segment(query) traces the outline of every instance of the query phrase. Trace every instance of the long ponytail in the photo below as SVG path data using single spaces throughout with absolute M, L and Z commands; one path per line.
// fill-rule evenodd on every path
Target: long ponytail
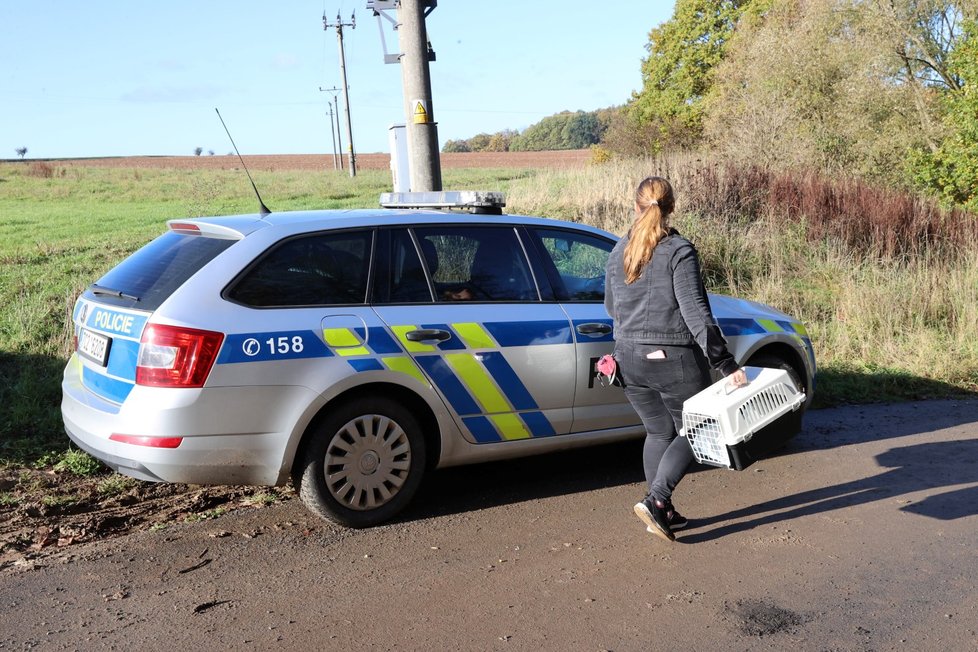
M 640 277 L 645 266 L 651 259 L 653 251 L 661 239 L 668 235 L 668 218 L 674 208 L 674 200 L 672 188 L 666 179 L 659 177 L 648 177 L 639 184 L 635 197 L 636 212 L 640 211 L 630 231 L 629 241 L 624 250 L 624 267 L 626 284 L 631 284 Z

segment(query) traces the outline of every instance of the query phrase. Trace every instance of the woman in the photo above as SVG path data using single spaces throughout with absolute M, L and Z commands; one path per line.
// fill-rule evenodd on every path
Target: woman
M 700 274 L 698 255 L 692 244 L 669 227 L 668 219 L 674 208 L 674 193 L 667 179 L 649 176 L 638 185 L 635 201 L 635 220 L 628 234 L 616 244 L 607 262 L 605 305 L 614 322 L 615 355 L 627 398 L 642 420 L 647 433 L 642 456 L 649 494 L 633 508 L 650 532 L 670 541 L 675 539 L 673 531 L 687 524 L 671 503 L 672 493 L 694 459 L 688 441 L 677 434 L 682 425 L 682 402 L 711 384 L 710 366 L 718 370 L 736 386 L 747 384 L 746 375 L 728 351 L 710 307 Z

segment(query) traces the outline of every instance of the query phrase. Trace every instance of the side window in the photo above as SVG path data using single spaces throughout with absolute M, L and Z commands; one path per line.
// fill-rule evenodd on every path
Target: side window
M 226 295 L 228 299 L 247 305 L 257 307 L 286 306 L 306 306 L 340 304 L 363 304 L 366 296 L 371 237 L 370 232 L 345 232 L 304 236 L 285 241 L 268 250 L 251 269 L 233 285 Z
M 415 234 L 434 284 L 437 301 L 538 301 L 539 296 L 522 247 L 513 228 L 474 226 L 416 227 Z
M 614 243 L 608 240 L 587 234 L 555 229 L 535 229 L 534 233 L 540 240 L 557 276 L 557 300 L 568 302 L 602 302 L 604 298 L 604 281 L 606 264 Z
M 389 296 L 381 301 L 395 303 L 432 302 L 432 294 L 416 247 L 407 229 L 397 229 L 390 232 L 389 278 L 387 284 L 389 288 Z M 427 240 L 420 243 L 429 270 L 433 271 L 437 261 L 433 244 Z

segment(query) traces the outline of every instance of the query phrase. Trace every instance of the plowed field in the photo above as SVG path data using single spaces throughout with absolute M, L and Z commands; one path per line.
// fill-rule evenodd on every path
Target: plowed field
M 443 168 L 571 168 L 584 166 L 592 157 L 589 149 L 537 152 L 491 152 L 441 153 L 441 164 Z M 108 157 L 85 159 L 59 159 L 57 164 L 68 166 L 76 165 L 85 166 L 139 168 L 233 169 L 241 165 L 235 155 L 198 156 L 162 156 Z M 333 156 L 329 154 L 297 155 L 252 155 L 243 156 L 249 168 L 255 170 L 313 170 L 333 167 Z M 386 153 L 356 154 L 357 169 L 389 169 L 390 155 Z

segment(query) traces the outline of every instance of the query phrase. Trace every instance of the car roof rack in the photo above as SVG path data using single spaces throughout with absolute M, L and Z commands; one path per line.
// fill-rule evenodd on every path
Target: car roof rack
M 381 207 L 396 209 L 420 209 L 427 208 L 467 210 L 475 214 L 481 214 L 502 215 L 502 209 L 505 205 L 505 194 L 497 191 L 429 191 L 425 192 L 403 192 L 381 193 L 380 198 Z

